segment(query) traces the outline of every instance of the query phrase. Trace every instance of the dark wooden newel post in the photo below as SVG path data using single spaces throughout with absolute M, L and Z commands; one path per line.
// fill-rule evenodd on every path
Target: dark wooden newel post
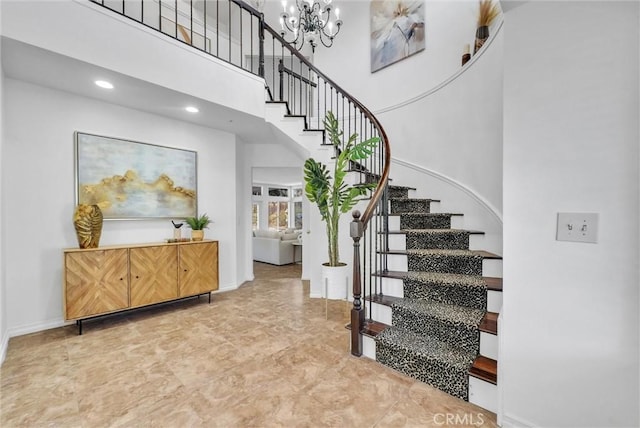
M 353 220 L 350 225 L 350 235 L 354 242 L 353 267 L 353 296 L 354 300 L 351 312 L 351 353 L 355 356 L 361 356 L 363 351 L 363 345 L 362 332 L 364 325 L 364 310 L 362 304 L 362 297 L 360 257 L 360 240 L 364 234 L 363 225 L 360 219 L 361 213 L 356 210 L 353 213 Z

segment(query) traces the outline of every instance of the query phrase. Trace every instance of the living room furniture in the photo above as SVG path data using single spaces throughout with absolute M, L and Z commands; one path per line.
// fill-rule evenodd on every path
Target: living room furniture
M 256 230 L 252 239 L 253 245 L 253 258 L 255 261 L 277 265 L 282 265 L 294 263 L 301 260 L 301 255 L 294 254 L 294 249 L 293 242 L 298 242 L 299 232 L 292 231 L 289 233 L 282 231 Z
M 115 246 L 108 246 L 92 249 L 64 249 L 64 276 L 63 289 L 64 317 L 66 321 L 75 320 L 78 326 L 79 334 L 82 334 L 82 321 L 90 318 L 169 301 L 190 297 L 208 294 L 210 303 L 211 293 L 219 288 L 218 269 L 218 242 L 206 240 L 198 242 L 155 243 Z
M 296 252 L 297 248 L 300 248 L 300 260 L 302 257 L 302 249 L 303 243 L 298 240 L 291 243 L 291 244 L 293 247 L 293 262 L 291 263 L 295 264 L 296 262 Z

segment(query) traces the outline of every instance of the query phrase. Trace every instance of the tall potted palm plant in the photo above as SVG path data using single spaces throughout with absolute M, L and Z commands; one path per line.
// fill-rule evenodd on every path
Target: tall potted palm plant
M 306 160 L 304 166 L 305 194 L 310 201 L 316 204 L 325 223 L 328 243 L 328 262 L 323 264 L 323 282 L 332 277 L 340 278 L 343 274 L 330 273 L 335 268 L 341 268 L 346 271 L 347 278 L 346 264 L 340 262 L 339 253 L 339 222 L 341 215 L 350 211 L 367 192 L 375 187 L 376 183 L 366 183 L 351 185 L 345 181 L 349 168 L 352 163 L 364 160 L 371 156 L 380 138 L 374 137 L 358 142 L 358 133 L 352 134 L 341 149 L 343 133 L 333 112 L 328 111 L 323 123 L 330 142 L 335 148 L 336 156 L 332 174 L 326 165 L 312 158 Z

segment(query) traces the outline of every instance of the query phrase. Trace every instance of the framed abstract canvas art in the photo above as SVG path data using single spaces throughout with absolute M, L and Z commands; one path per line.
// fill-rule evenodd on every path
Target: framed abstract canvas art
M 105 219 L 129 219 L 180 218 L 197 216 L 197 152 L 79 132 L 75 132 L 76 183 L 76 204 L 99 205 Z
M 397 0 L 372 0 L 370 6 L 371 42 L 371 71 L 375 72 L 425 49 L 425 29 L 424 4 L 422 0 L 417 1 Z

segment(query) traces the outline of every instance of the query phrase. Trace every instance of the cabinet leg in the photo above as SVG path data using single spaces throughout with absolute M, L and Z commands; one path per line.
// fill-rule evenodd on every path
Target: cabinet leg
M 211 304 L 211 294 L 213 293 L 209 292 L 208 295 L 209 293 L 209 304 Z
M 76 324 L 78 328 L 78 335 L 82 335 L 82 320 L 76 320 Z

